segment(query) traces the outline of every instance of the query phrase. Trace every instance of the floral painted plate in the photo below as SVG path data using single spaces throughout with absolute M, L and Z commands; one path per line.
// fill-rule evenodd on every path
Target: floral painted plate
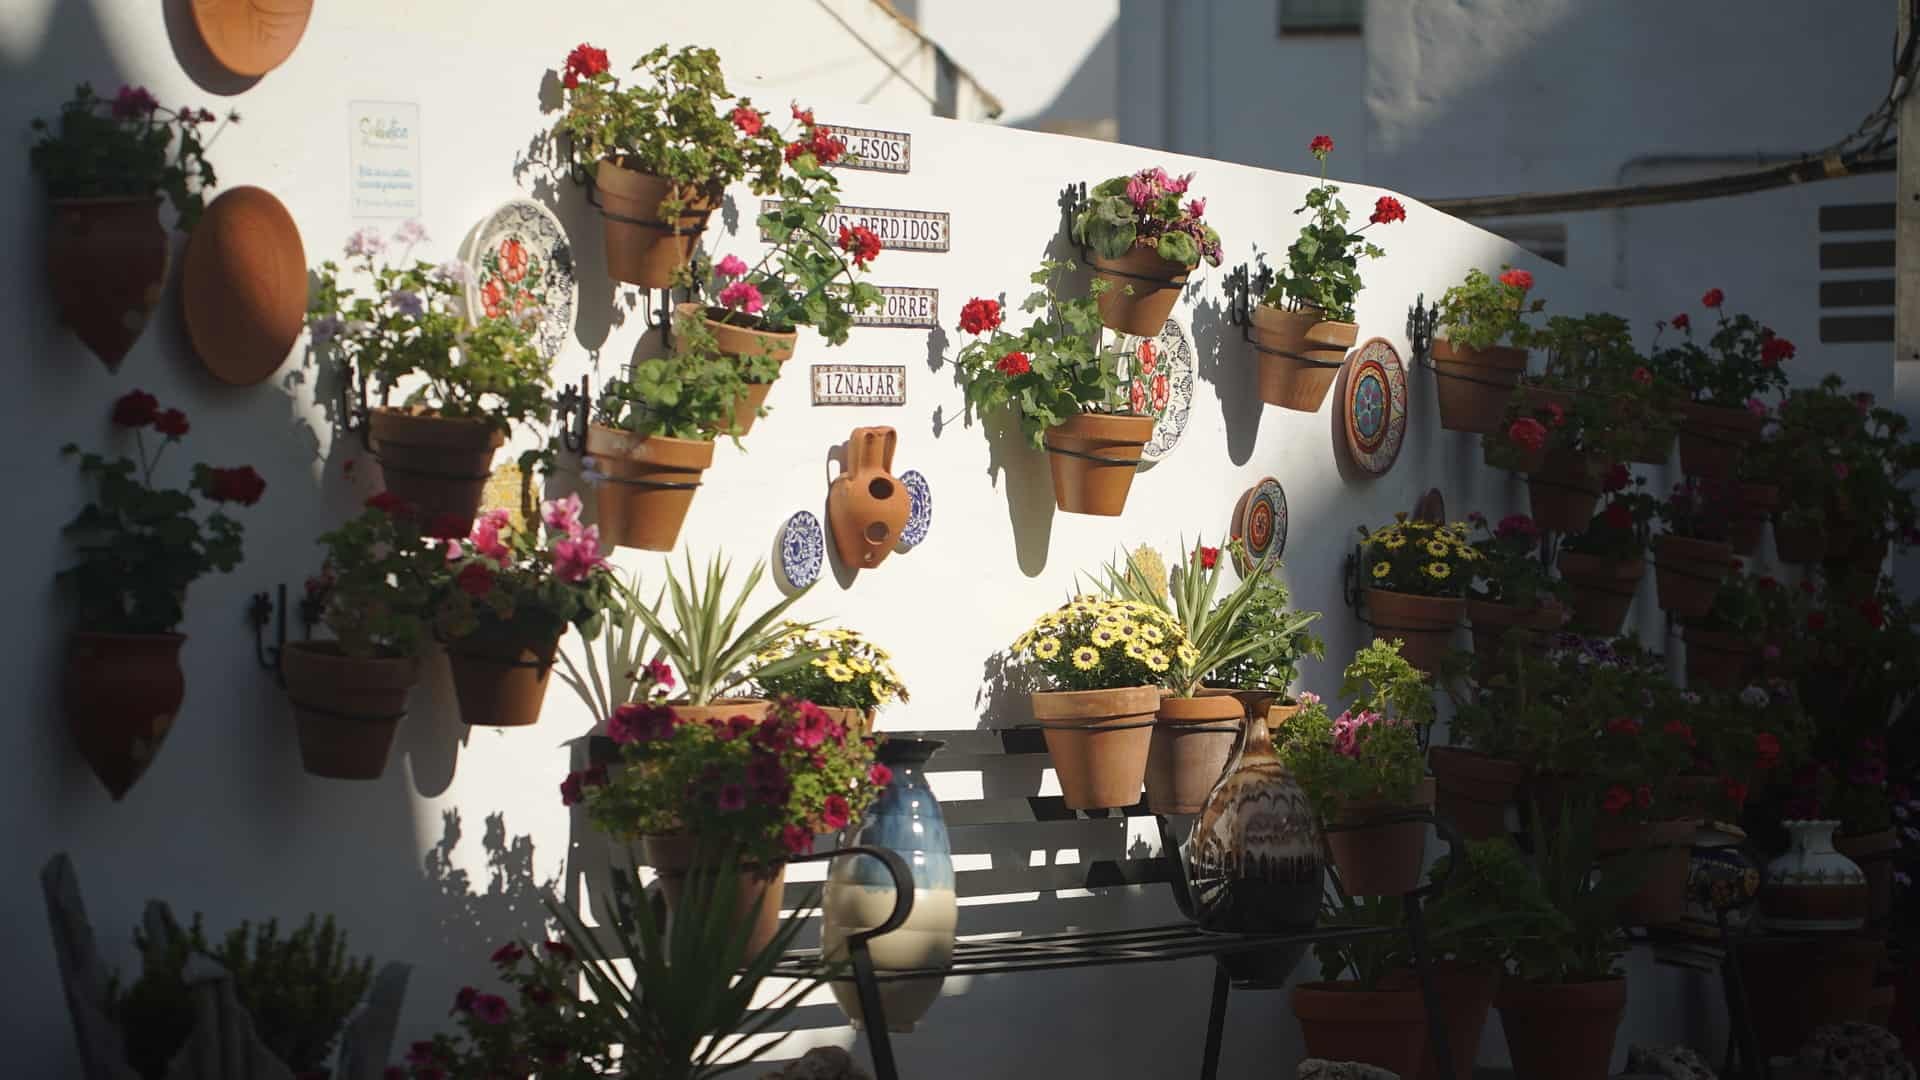
M 1129 335 L 1121 335 L 1120 348 L 1133 362 L 1130 390 L 1134 413 L 1150 412 L 1157 416 L 1154 432 L 1143 452 L 1142 459 L 1148 466 L 1170 453 L 1183 434 L 1189 418 L 1194 381 L 1193 351 L 1184 328 L 1175 320 L 1168 319 L 1157 337 L 1150 339 Z
M 537 308 L 542 312 L 535 337 L 542 354 L 552 359 L 565 347 L 572 334 L 578 291 L 572 253 L 562 223 L 543 205 L 523 198 L 502 204 L 476 227 L 468 242 L 465 258 L 471 272 L 466 294 L 470 313 L 475 320 Z
M 1389 342 L 1377 337 L 1360 346 L 1347 362 L 1342 403 L 1347 441 L 1355 464 L 1368 473 L 1381 476 L 1393 466 L 1404 444 L 1408 402 L 1406 379 L 1402 362 Z
M 898 544 L 899 549 L 904 550 L 917 546 L 925 540 L 930 531 L 933 508 L 930 487 L 925 477 L 916 470 L 909 470 L 900 474 L 899 479 L 910 495 L 910 508 L 908 520 L 901 533 Z
M 799 511 L 788 519 L 781 531 L 779 563 L 782 575 L 790 586 L 797 590 L 814 584 L 820 577 L 824 559 L 825 537 L 819 518 L 810 511 Z
M 1284 552 L 1289 526 L 1288 504 L 1283 487 L 1277 479 L 1267 476 L 1243 493 L 1236 504 L 1230 530 L 1230 538 L 1241 543 L 1245 552 L 1237 561 L 1242 574 L 1249 571 L 1262 560 L 1270 556 L 1277 562 Z

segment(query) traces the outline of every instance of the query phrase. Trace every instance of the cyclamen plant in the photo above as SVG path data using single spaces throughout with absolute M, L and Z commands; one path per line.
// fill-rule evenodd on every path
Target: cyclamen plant
M 1304 203 L 1295 213 L 1311 213 L 1312 218 L 1288 250 L 1287 264 L 1263 298 L 1265 304 L 1297 311 L 1318 311 L 1327 321 L 1352 322 L 1355 318 L 1354 302 L 1362 287 L 1358 266 L 1360 256 L 1376 260 L 1386 253 L 1374 243 L 1362 237 L 1369 227 L 1406 220 L 1405 207 L 1392 196 L 1380 196 L 1366 226 L 1349 231 L 1346 224 L 1351 214 L 1338 197 L 1339 187 L 1326 182 L 1325 163 L 1335 144 L 1329 136 L 1319 135 L 1312 140 L 1308 148 L 1321 166 L 1321 183 L 1309 190 Z
M 239 112 L 233 111 L 204 139 L 201 126 L 217 120 L 211 111 L 190 107 L 166 110 L 146 88 L 123 86 L 111 100 L 96 95 L 89 84 L 81 83 L 53 123 L 36 117 L 30 126 L 38 137 L 29 152 L 29 162 L 54 199 L 167 197 L 176 212 L 178 229 L 190 232 L 204 210 L 204 192 L 215 186 L 216 177 L 204 153 L 230 123 L 239 123 Z
M 1201 197 L 1181 201 L 1188 193 L 1193 174 L 1175 177 L 1158 167 L 1108 179 L 1092 189 L 1085 207 L 1074 218 L 1071 231 L 1074 241 L 1109 259 L 1119 259 L 1137 247 L 1144 248 L 1173 263 L 1192 268 L 1203 259 L 1217 268 L 1223 259 L 1219 234 L 1203 221 L 1207 201 Z
M 1716 287 L 1702 296 L 1702 306 L 1714 312 L 1718 323 L 1705 349 L 1693 341 L 1690 317 L 1683 312 L 1656 326 L 1661 333 L 1670 326 L 1686 336 L 1685 342 L 1655 351 L 1650 362 L 1656 373 L 1684 389 L 1694 402 L 1726 408 L 1748 408 L 1764 413 L 1763 395 L 1781 392 L 1789 382 L 1782 365 L 1797 353 L 1794 344 L 1745 314 L 1730 316 L 1724 311 L 1724 293 Z
M 509 510 L 495 508 L 484 511 L 476 520 L 469 538 L 445 542 L 451 588 L 445 590 L 436 618 L 437 629 L 447 637 L 483 636 L 512 628 L 515 637 L 556 638 L 571 624 L 589 638 L 597 633 L 605 611 L 615 602 L 616 584 L 600 548 L 597 527 L 580 523 L 581 501 L 576 494 L 541 504 L 544 538 L 532 528 L 515 528 Z
M 423 227 L 411 221 L 400 225 L 390 240 L 371 227 L 352 234 L 346 246 L 346 266 L 328 259 L 315 274 L 317 285 L 308 313 L 315 352 L 341 365 L 343 378 L 364 389 L 370 382 L 383 404 L 405 381 L 420 380 L 404 400 L 406 405 L 444 418 L 485 419 L 503 433 L 516 421 L 543 421 L 549 417 L 550 361 L 534 348 L 533 326 L 542 314 L 538 308 L 524 307 L 507 316 L 470 321 L 465 291 L 471 269 L 458 258 L 436 266 L 410 258 L 414 247 L 428 238 Z M 346 280 L 350 274 L 368 279 L 372 287 L 366 294 Z M 390 245 L 400 253 L 395 263 L 381 258 Z
M 1522 316 L 1544 310 L 1545 302 L 1536 298 L 1528 303 L 1527 294 L 1534 285 L 1533 274 L 1504 264 L 1497 280 L 1478 268 L 1469 270 L 1463 283 L 1449 288 L 1442 297 L 1438 311 L 1438 327 L 1453 346 L 1475 349 L 1491 348 L 1506 340 L 1521 348 L 1527 348 L 1530 331 Z
M 385 490 L 367 499 L 362 514 L 319 537 L 329 553 L 321 573 L 307 583 L 307 599 L 337 638 L 341 651 L 352 658 L 415 656 L 429 639 L 436 601 L 446 579 L 443 549 L 424 540 L 415 508 Z
M 265 491 L 265 482 L 252 467 L 218 468 L 196 463 L 186 490 L 155 487 L 155 470 L 168 448 L 181 440 L 191 428 L 187 417 L 178 409 L 161 409 L 156 398 L 136 389 L 116 400 L 111 414 L 115 427 L 133 432 L 137 455 L 110 459 L 66 444 L 62 456 L 78 456 L 81 476 L 94 487 L 94 498 L 62 530 L 76 547 L 80 561 L 54 576 L 75 602 L 79 627 L 85 632 L 123 634 L 169 634 L 183 621 L 186 590 L 197 579 L 210 571 L 229 572 L 242 556 L 242 526 L 217 506 L 202 520 L 194 517 L 198 498 L 214 504 L 254 505 Z M 149 452 L 145 432 L 150 428 L 158 439 Z

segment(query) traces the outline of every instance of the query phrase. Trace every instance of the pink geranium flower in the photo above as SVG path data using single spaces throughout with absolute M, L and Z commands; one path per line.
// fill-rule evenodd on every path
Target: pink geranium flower
M 562 499 L 547 501 L 542 504 L 542 518 L 549 529 L 564 533 L 569 537 L 578 538 L 581 530 L 580 515 L 582 511 L 582 504 L 578 494 L 571 493 Z
M 744 281 L 734 281 L 721 290 L 719 298 L 724 307 L 743 311 L 747 314 L 758 314 L 764 307 L 764 298 L 755 285 Z
M 511 560 L 511 552 L 501 538 L 501 530 L 510 527 L 510 514 L 508 510 L 496 508 L 484 511 L 476 521 L 469 540 L 478 554 L 504 566 Z
M 597 526 L 586 526 L 578 535 L 557 541 L 552 548 L 555 575 L 566 583 L 578 583 L 585 580 L 591 573 L 605 565 L 606 559 L 600 552 Z
M 747 267 L 743 260 L 736 255 L 729 254 L 715 264 L 714 269 L 717 275 L 730 280 L 740 277 L 746 273 Z

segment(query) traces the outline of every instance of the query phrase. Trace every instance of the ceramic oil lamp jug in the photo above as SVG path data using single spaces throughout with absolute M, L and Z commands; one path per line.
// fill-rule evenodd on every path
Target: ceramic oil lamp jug
M 834 480 L 829 491 L 828 514 L 836 549 L 843 563 L 851 569 L 870 569 L 879 565 L 895 547 L 911 512 L 911 494 L 890 472 L 898 434 L 891 427 L 865 427 L 854 429 L 845 445 L 845 466 L 839 477 Z

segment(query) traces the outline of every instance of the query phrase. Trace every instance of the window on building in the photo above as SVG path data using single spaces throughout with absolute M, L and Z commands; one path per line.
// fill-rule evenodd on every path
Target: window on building
M 1356 34 L 1362 32 L 1364 0 L 1279 0 L 1279 27 L 1281 35 L 1314 34 Z

